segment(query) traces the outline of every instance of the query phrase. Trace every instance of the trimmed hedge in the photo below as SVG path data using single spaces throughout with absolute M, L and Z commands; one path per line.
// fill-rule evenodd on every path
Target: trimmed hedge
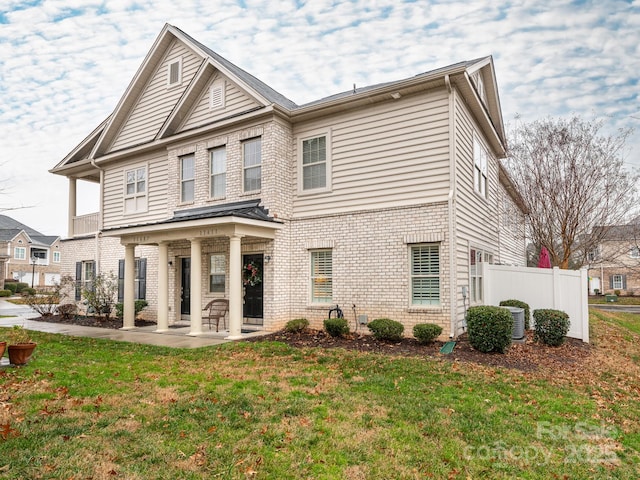
M 564 343 L 565 338 L 570 326 L 569 315 L 562 311 L 551 309 L 538 309 L 533 312 L 533 316 L 535 321 L 534 334 L 534 340 L 539 341 L 547 345 L 554 346 L 558 346 Z
M 528 330 L 530 329 L 530 308 L 528 304 L 522 301 L 514 299 L 510 299 L 508 300 L 504 300 L 499 303 L 500 306 L 507 306 L 520 308 L 524 308 L 525 329 Z
M 399 322 L 386 318 L 379 318 L 368 323 L 368 327 L 375 339 L 385 341 L 398 341 L 402 338 L 404 330 L 404 326 Z
M 418 324 L 413 327 L 413 335 L 419 343 L 424 344 L 428 344 L 434 341 L 442 332 L 442 327 L 438 325 L 434 324 Z
M 6 290 L 10 290 L 13 294 L 15 294 L 17 289 L 17 283 L 13 282 L 5 282 L 5 288 Z
M 10 290 L 6 290 L 0 290 L 0 297 L 8 297 L 12 296 L 12 291 Z
M 349 328 L 347 320 L 343 318 L 329 318 L 324 320 L 324 328 L 330 336 L 335 337 L 340 337 L 349 333 Z
M 503 354 L 510 345 L 512 340 L 513 320 L 511 313 L 506 309 L 495 306 L 476 306 L 469 308 L 467 315 L 467 322 L 469 342 L 473 348 L 482 352 L 489 352 L 496 351 Z
M 284 331 L 292 333 L 299 333 L 303 331 L 309 327 L 309 321 L 305 318 L 294 319 L 289 321 L 285 326 Z
M 16 285 L 16 293 L 22 293 L 22 292 L 25 288 L 29 288 L 29 284 L 22 282 L 18 282 Z

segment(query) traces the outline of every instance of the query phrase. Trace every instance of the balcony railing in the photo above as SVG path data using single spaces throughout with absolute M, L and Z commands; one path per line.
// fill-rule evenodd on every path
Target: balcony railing
M 98 232 L 99 218 L 99 214 L 98 212 L 92 213 L 74 217 L 73 220 L 73 228 L 72 230 L 73 236 L 79 236 L 93 234 Z

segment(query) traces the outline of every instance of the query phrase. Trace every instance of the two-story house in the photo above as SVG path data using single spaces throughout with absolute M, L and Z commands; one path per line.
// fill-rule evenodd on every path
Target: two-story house
M 333 304 L 340 304 L 349 318 L 353 307 L 370 318 L 388 317 L 403 322 L 409 335 L 415 323 L 438 322 L 453 338 L 463 331 L 465 308 L 482 302 L 479 262 L 525 265 L 525 253 L 522 203 L 499 159 L 505 156 L 504 130 L 492 57 L 463 62 L 393 82 L 354 89 L 299 106 L 172 25 L 166 24 L 112 114 L 51 171 L 69 178 L 69 238 L 63 241 L 64 271 L 83 283 L 97 272 L 113 272 L 121 279 L 125 329 L 134 327 L 134 299 L 145 298 L 149 303 L 147 315 L 157 321 L 159 332 L 188 319 L 193 336 L 202 333 L 202 308 L 210 299 L 222 297 L 229 299 L 229 338 L 240 338 L 242 328 L 280 329 L 290 319 L 305 317 L 319 329 Z M 78 181 L 100 182 L 100 212 L 87 216 L 76 216 L 76 186 Z
M 617 291 L 624 295 L 632 295 L 640 293 L 640 219 L 636 218 L 627 224 L 610 226 L 600 226 L 594 227 L 592 234 L 601 239 L 597 247 L 588 252 L 586 256 L 586 264 L 588 269 L 589 289 L 589 294 L 601 293 L 613 293 Z
M 2 280 L 15 280 L 26 283 L 35 287 L 43 287 L 52 286 L 60 282 L 61 261 L 60 236 L 45 235 L 12 218 L 5 215 L 0 215 L 0 255 L 5 258 L 2 264 Z

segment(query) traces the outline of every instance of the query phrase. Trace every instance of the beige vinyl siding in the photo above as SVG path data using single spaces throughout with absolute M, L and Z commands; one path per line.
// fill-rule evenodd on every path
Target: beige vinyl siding
M 137 157 L 133 160 L 115 165 L 105 170 L 104 181 L 103 220 L 105 229 L 141 223 L 147 223 L 166 219 L 168 215 L 167 204 L 167 182 L 168 176 L 166 150 L 151 154 Z M 124 215 L 124 172 L 134 166 L 147 165 L 147 195 L 148 211 Z
M 526 266 L 525 238 L 524 225 L 524 217 L 522 213 L 502 184 L 503 183 L 499 183 L 498 193 L 499 227 L 499 251 L 497 260 L 502 264 L 521 266 Z
M 295 137 L 304 137 L 317 131 L 330 130 L 331 141 L 329 146 L 332 158 L 331 192 L 311 194 L 299 192 L 295 178 L 294 216 L 301 217 L 379 208 L 421 204 L 446 199 L 449 187 L 448 106 L 447 95 L 444 89 L 440 92 L 412 96 L 347 113 L 322 121 L 307 122 L 294 126 Z M 298 175 L 298 142 L 294 142 L 295 175 Z
M 153 140 L 197 71 L 202 59 L 184 44 L 176 40 L 173 45 L 137 101 L 109 150 L 114 151 L 140 144 Z M 182 81 L 179 85 L 168 87 L 167 82 L 167 73 L 169 65 L 182 57 Z
M 221 74 L 216 74 L 204 89 L 200 98 L 196 103 L 194 107 L 177 131 L 182 131 L 215 122 L 217 120 L 239 114 L 256 108 L 259 104 Z M 211 110 L 210 106 L 210 91 L 211 85 L 216 81 L 224 81 L 225 85 L 225 108 Z
M 454 102 L 456 154 L 456 199 L 455 208 L 456 234 L 456 274 L 458 295 L 463 285 L 470 287 L 469 268 L 469 247 L 480 248 L 493 254 L 496 259 L 499 253 L 497 213 L 498 185 L 498 169 L 495 156 L 486 144 L 488 152 L 487 184 L 488 194 L 486 199 L 480 196 L 474 189 L 473 135 L 475 131 L 482 141 L 483 136 L 471 114 L 455 90 L 454 93 Z M 464 304 L 461 300 L 458 304 L 456 319 L 459 334 L 464 323 Z M 467 296 L 465 308 L 469 308 L 469 300 Z

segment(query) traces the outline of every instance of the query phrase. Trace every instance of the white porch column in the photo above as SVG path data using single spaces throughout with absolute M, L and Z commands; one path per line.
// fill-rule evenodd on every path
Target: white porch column
M 68 237 L 70 238 L 74 236 L 74 219 L 77 214 L 77 190 L 76 186 L 77 180 L 73 177 L 69 177 L 69 188 L 68 211 Z
M 190 239 L 191 245 L 191 274 L 190 278 L 191 288 L 190 317 L 191 330 L 189 334 L 194 336 L 202 334 L 202 253 L 201 246 L 202 240 L 198 238 Z
M 135 307 L 134 303 L 135 289 L 135 244 L 125 244 L 124 275 L 124 294 L 123 317 L 123 330 L 130 330 L 135 328 Z
M 165 242 L 160 242 L 158 246 L 158 292 L 157 296 L 158 300 L 157 327 L 156 332 L 164 332 L 168 331 L 168 308 L 169 304 L 168 293 L 168 275 L 169 271 L 168 266 L 168 244 Z
M 226 339 L 238 339 L 242 338 L 241 334 L 243 302 L 242 293 L 242 267 L 241 244 L 241 236 L 233 235 L 230 239 L 229 281 L 229 335 Z

